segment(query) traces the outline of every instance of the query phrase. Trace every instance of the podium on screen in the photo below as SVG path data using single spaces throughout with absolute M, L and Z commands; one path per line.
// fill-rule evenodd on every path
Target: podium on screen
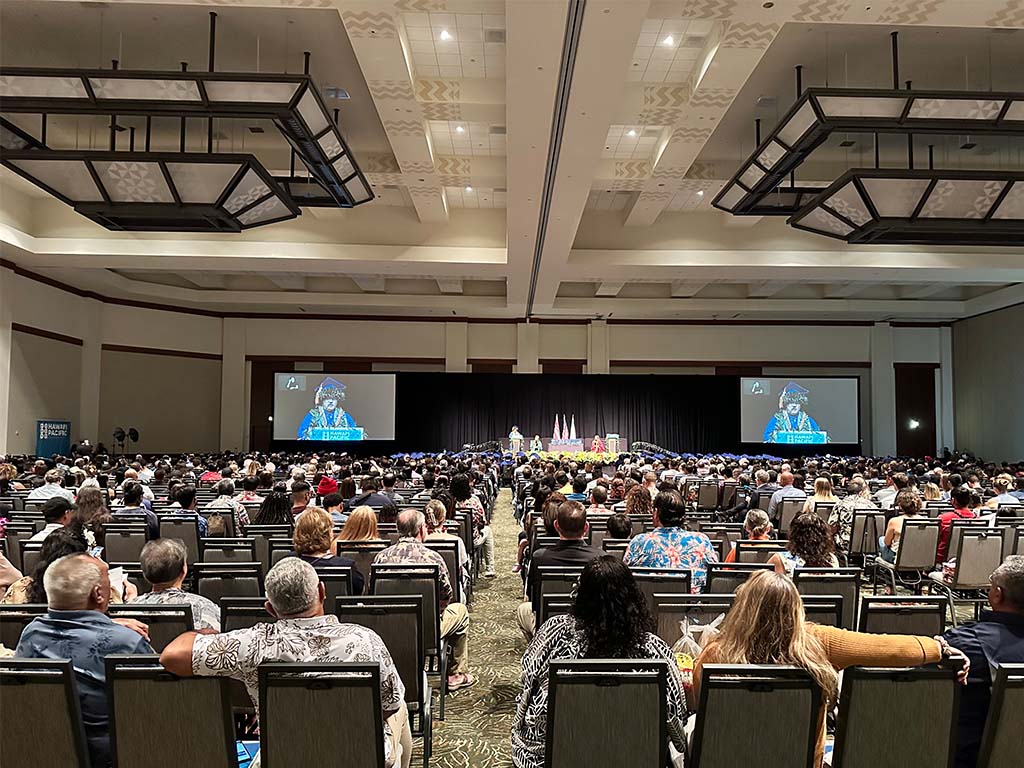
M 828 442 L 828 433 L 824 431 L 780 431 L 775 434 L 775 443 L 780 444 L 823 444 Z
M 365 430 L 360 427 L 347 427 L 345 428 L 312 428 L 309 432 L 309 439 L 316 441 L 361 441 L 365 439 Z

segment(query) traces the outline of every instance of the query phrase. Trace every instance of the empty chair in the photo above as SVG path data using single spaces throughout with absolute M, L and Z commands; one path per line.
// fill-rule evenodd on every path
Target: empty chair
M 993 676 L 991 701 L 979 752 L 977 768 L 1016 768 L 1024 751 L 1024 733 L 1020 726 L 1024 719 L 1024 664 L 1005 664 L 996 666 Z
M 738 586 L 746 581 L 751 574 L 759 570 L 774 570 L 772 565 L 765 563 L 761 564 L 755 563 L 742 564 L 736 563 L 723 564 L 719 563 L 711 563 L 708 567 L 707 579 L 704 592 L 711 594 L 722 594 L 733 593 Z
M 36 531 L 35 524 L 28 521 L 23 522 L 9 522 L 5 528 L 5 539 L 6 555 L 14 567 L 23 573 L 31 573 L 22 566 L 21 553 L 20 543 L 30 538 Z
M 774 554 L 786 551 L 787 545 L 785 541 L 753 540 L 740 539 L 735 542 L 736 552 L 735 563 L 766 563 Z
M 384 768 L 385 760 L 380 685 L 380 669 L 378 663 L 303 664 L 263 663 L 259 668 L 260 752 L 262 768 L 283 768 L 300 765 L 343 765 L 347 768 Z
M 90 764 L 82 720 L 79 695 L 71 662 L 31 659 L 0 659 L 0 721 L 3 725 L 3 735 L 0 739 L 0 766 L 17 766 L 30 762 L 39 766 L 63 766 L 78 768 L 89 768 Z M 45 731 L 41 733 L 40 728 L 45 723 Z
M 126 562 L 135 563 L 139 562 L 141 551 L 147 540 L 147 527 L 145 523 L 123 523 L 118 517 L 118 522 L 105 525 L 104 530 L 104 556 L 107 562 Z
M 377 555 L 389 546 L 387 540 L 368 540 L 364 541 L 337 541 L 336 555 L 347 557 L 354 561 L 357 569 L 365 577 L 370 575 L 372 565 Z M 366 579 L 366 590 L 369 591 L 369 578 Z
M 935 636 L 945 632 L 946 599 L 935 596 L 896 596 L 890 597 L 866 596 L 862 598 L 859 619 L 859 631 L 878 634 L 905 634 L 927 636 Z
M 653 614 L 654 606 L 654 594 L 689 594 L 691 590 L 691 573 L 688 569 L 684 570 L 670 570 L 650 568 L 629 567 L 640 590 L 646 598 L 650 609 Z
M 818 717 L 822 702 L 822 691 L 806 671 L 795 667 L 776 665 L 735 665 L 707 664 L 702 667 L 695 729 L 692 739 L 690 768 L 734 768 L 738 766 L 785 766 L 789 768 L 812 768 L 819 731 Z
M 234 538 L 223 538 L 205 539 L 201 541 L 202 562 L 213 563 L 225 562 L 229 563 L 236 562 L 258 562 L 256 547 L 256 539 L 252 537 L 236 537 Z
M 11 605 L 0 605 L 0 644 L 12 651 L 16 650 L 23 628 L 35 618 L 46 613 L 48 609 L 47 604 L 13 604 Z
M 653 595 L 653 614 L 656 624 L 656 634 L 671 647 L 682 635 L 681 621 L 687 620 L 696 625 L 707 625 L 713 623 L 718 617 L 728 613 L 734 599 L 734 594 L 657 594 Z
M 199 530 L 196 516 L 190 515 L 159 515 L 160 531 L 160 538 L 171 538 L 181 540 L 186 548 L 186 562 L 190 565 L 200 560 Z
M 609 768 L 624 766 L 659 768 L 666 765 L 668 750 L 666 703 L 668 692 L 668 663 L 664 660 L 588 660 L 552 661 L 549 666 L 549 682 L 547 716 L 546 768 Z
M 197 563 L 192 570 L 196 592 L 216 603 L 223 597 L 254 597 L 263 595 L 261 568 L 259 563 Z
M 832 764 L 834 768 L 878 768 L 882 766 L 951 766 L 957 728 L 958 705 L 961 686 L 956 682 L 956 671 L 931 667 L 895 669 L 851 667 L 844 671 Z M 910 725 L 895 713 L 927 712 L 927 724 Z
M 411 730 L 416 735 L 424 737 L 424 768 L 426 768 L 432 753 L 432 732 L 431 693 L 424 670 L 425 659 L 422 628 L 422 599 L 420 595 L 398 596 L 342 596 L 333 601 L 335 613 L 341 621 L 360 625 L 374 631 L 382 640 L 390 653 L 405 687 L 405 699 L 409 712 Z
M 293 527 L 287 524 L 251 524 L 246 526 L 244 533 L 246 537 L 251 537 L 255 540 L 256 552 L 256 558 L 263 566 L 265 573 L 270 567 L 268 539 L 275 538 L 291 540 Z
M 932 589 L 945 593 L 948 600 L 951 624 L 957 626 L 956 604 L 966 602 L 974 605 L 976 620 L 981 605 L 988 603 L 987 591 L 990 575 L 1003 561 L 1003 537 L 999 529 L 961 529 L 956 550 L 951 550 L 951 554 L 955 554 L 956 562 L 952 580 L 945 580 L 942 572 L 929 573 Z
M 348 596 L 353 594 L 353 566 L 322 566 L 316 569 L 318 577 L 325 587 L 325 605 L 330 606 L 334 598 Z
M 845 629 L 853 630 L 857 627 L 856 616 L 860 595 L 860 568 L 797 568 L 794 572 L 794 581 L 801 596 L 822 595 L 843 595 L 843 614 L 840 626 Z
M 249 628 L 259 623 L 273 623 L 277 620 L 275 616 L 267 611 L 265 605 L 266 601 L 264 597 L 222 597 L 220 601 L 222 633 Z
M 889 563 L 879 556 L 874 559 L 873 591 L 877 593 L 878 578 L 880 573 L 889 578 L 893 590 L 895 591 L 898 577 L 913 573 L 915 581 L 907 585 L 919 589 L 923 573 L 928 572 L 934 567 L 940 533 L 939 520 L 905 519 L 900 538 L 900 544 L 895 563 Z
M 295 551 L 292 539 L 278 538 L 270 538 L 266 540 L 269 567 L 271 568 L 284 557 L 291 555 Z
M 108 606 L 108 615 L 112 618 L 132 618 L 148 625 L 149 643 L 158 654 L 173 640 L 181 634 L 194 629 L 191 605 L 183 603 L 179 605 L 171 604 L 112 604 Z
M 117 768 L 178 768 L 183 765 L 204 768 L 236 768 L 237 760 L 234 729 L 229 702 L 228 680 L 216 677 L 192 677 L 180 678 L 164 669 L 157 656 L 129 656 L 113 655 L 106 658 L 106 667 L 112 753 Z M 155 730 L 150 725 L 159 722 L 161 727 Z M 143 720 L 138 713 L 146 713 Z
M 716 481 L 711 483 L 701 483 L 698 485 L 697 498 L 697 510 L 714 510 L 718 508 L 719 504 L 719 488 Z

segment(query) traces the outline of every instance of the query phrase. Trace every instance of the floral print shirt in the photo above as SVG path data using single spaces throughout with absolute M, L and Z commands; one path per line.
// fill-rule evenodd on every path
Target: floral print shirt
M 191 608 L 194 629 L 211 629 L 219 633 L 221 627 L 220 618 L 220 611 L 217 605 L 207 598 L 197 594 L 185 592 L 179 588 L 170 588 L 161 591 L 142 594 L 130 601 L 133 604 L 187 604 Z
M 439 597 L 443 606 L 452 601 L 454 595 L 447 566 L 442 556 L 435 551 L 430 549 L 421 542 L 412 538 L 401 538 L 397 543 L 381 551 L 374 559 L 374 564 L 407 565 L 439 565 Z
M 633 538 L 623 557 L 623 562 L 628 566 L 680 570 L 687 569 L 691 570 L 691 592 L 696 593 L 701 592 L 706 581 L 708 563 L 718 563 L 717 553 L 709 538 L 702 533 L 688 531 L 680 527 L 673 526 L 656 528 L 652 531 Z

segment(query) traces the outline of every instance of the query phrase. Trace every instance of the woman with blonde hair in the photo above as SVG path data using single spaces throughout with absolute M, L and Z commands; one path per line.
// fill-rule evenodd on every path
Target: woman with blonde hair
M 817 718 L 818 737 L 813 766 L 822 766 L 825 741 L 825 716 L 828 709 L 835 705 L 839 690 L 838 672 L 852 666 L 906 667 L 941 662 L 958 669 L 961 683 L 966 682 L 970 662 L 961 652 L 948 645 L 941 637 L 931 638 L 921 636 L 866 634 L 806 622 L 802 600 L 793 582 L 785 576 L 768 571 L 758 571 L 736 590 L 735 601 L 721 626 L 721 633 L 708 644 L 696 661 L 693 681 L 695 700 L 699 701 L 702 667 L 707 664 L 775 664 L 796 666 L 805 669 L 822 691 L 822 703 Z
M 312 506 L 307 508 L 296 518 L 293 536 L 294 551 L 289 555 L 299 557 L 311 565 L 316 571 L 334 567 L 351 567 L 353 579 L 352 584 L 352 594 L 362 594 L 364 579 L 352 559 L 336 554 L 333 520 L 327 511 L 319 507 Z
M 923 492 L 925 501 L 940 501 L 942 496 L 942 492 L 938 485 L 934 483 L 927 483 L 924 487 Z
M 818 477 L 814 483 L 814 494 L 807 499 L 802 510 L 805 513 L 814 511 L 816 503 L 827 503 L 834 504 L 840 500 L 834 495 L 832 481 L 826 477 Z
M 380 538 L 377 527 L 377 517 L 375 511 L 367 505 L 357 506 L 351 513 L 337 539 L 341 541 L 357 541 L 376 540 Z

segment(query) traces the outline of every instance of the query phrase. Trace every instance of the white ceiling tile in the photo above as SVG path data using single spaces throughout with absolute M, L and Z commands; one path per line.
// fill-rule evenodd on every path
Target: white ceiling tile
M 426 77 L 439 77 L 439 69 L 435 66 L 424 66 L 422 67 L 417 67 L 417 71 L 421 76 Z
M 430 23 L 429 16 L 427 13 L 405 13 L 403 18 L 407 27 L 429 27 Z
M 457 26 L 460 28 L 482 28 L 483 17 L 479 14 L 457 14 L 456 17 Z
M 429 14 L 431 26 L 455 26 L 455 15 L 450 13 L 432 12 Z
M 483 30 L 476 28 L 459 28 L 459 38 L 462 43 L 471 42 L 478 42 L 482 43 L 484 38 Z
M 410 50 L 414 53 L 429 53 L 433 55 L 435 50 L 433 41 L 429 39 L 423 40 L 418 40 L 410 39 Z
M 456 53 L 443 53 L 439 52 L 437 56 L 437 63 L 439 67 L 459 67 L 461 64 L 460 56 Z
M 407 36 L 410 41 L 429 41 L 432 46 L 434 37 L 430 28 L 428 27 L 413 27 L 407 29 Z
M 446 78 L 457 78 L 461 76 L 461 67 L 457 66 L 439 66 L 440 76 Z
M 656 34 L 660 31 L 662 23 L 662 19 L 646 19 L 642 26 L 642 33 L 651 33 Z
M 694 19 L 690 20 L 686 30 L 687 34 L 697 36 L 707 36 L 712 32 L 714 22 L 711 20 Z
M 642 33 L 638 36 L 637 47 L 652 47 L 659 42 L 657 33 Z
M 483 17 L 483 27 L 489 29 L 506 29 L 505 15 L 491 14 L 485 14 Z

